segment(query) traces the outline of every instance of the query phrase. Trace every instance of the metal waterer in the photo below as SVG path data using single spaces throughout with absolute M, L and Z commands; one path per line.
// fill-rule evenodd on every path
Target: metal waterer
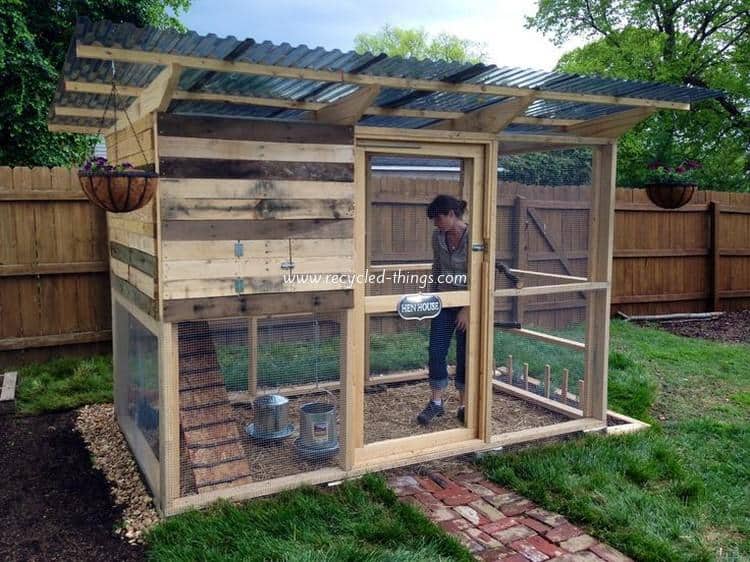
M 281 395 L 271 394 L 258 397 L 254 402 L 255 422 L 250 424 L 246 427 L 246 431 L 251 438 L 260 440 L 271 441 L 280 440 L 291 436 L 294 432 L 294 428 L 293 424 L 289 423 L 289 400 Z
M 335 405 L 329 402 L 311 402 L 303 405 L 300 409 L 300 436 L 295 442 L 295 446 L 300 456 L 309 460 L 324 460 L 336 454 L 339 449 L 337 430 L 336 410 Z M 315 336 L 316 350 L 314 372 L 317 388 L 319 385 L 319 361 L 320 333 L 319 322 L 315 319 Z

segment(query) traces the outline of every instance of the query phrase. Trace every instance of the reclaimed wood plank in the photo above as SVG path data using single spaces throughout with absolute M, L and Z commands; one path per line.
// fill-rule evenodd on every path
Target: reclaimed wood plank
M 354 127 L 311 123 L 258 120 L 248 121 L 239 119 L 192 116 L 158 113 L 157 118 L 158 135 L 237 140 L 248 140 L 287 143 L 346 144 L 354 144 Z
M 289 143 L 215 139 L 207 138 L 191 138 L 172 136 L 160 136 L 160 157 L 205 158 L 243 160 L 251 160 L 340 163 L 353 163 L 353 145 L 331 145 L 293 142 Z
M 293 162 L 284 161 L 238 160 L 172 157 L 174 158 L 160 158 L 160 169 L 162 177 L 173 178 L 251 179 L 284 180 L 331 181 L 353 182 L 353 164 L 347 163 Z
M 351 219 L 301 219 L 299 220 L 275 220 L 253 221 L 233 220 L 211 221 L 181 221 L 167 220 L 163 222 L 162 229 L 163 240 L 199 240 L 203 241 L 218 240 L 235 240 L 252 239 L 259 240 L 293 238 L 353 238 L 353 224 Z

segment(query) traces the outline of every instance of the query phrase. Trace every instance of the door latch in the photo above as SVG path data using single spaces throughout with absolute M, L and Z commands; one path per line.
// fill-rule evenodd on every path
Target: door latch
M 486 248 L 485 244 L 483 243 L 476 243 L 472 244 L 472 251 L 475 252 L 484 252 Z

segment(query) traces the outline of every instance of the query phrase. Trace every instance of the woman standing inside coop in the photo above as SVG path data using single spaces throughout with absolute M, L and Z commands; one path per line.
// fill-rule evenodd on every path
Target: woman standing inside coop
M 447 195 L 438 195 L 427 208 L 427 217 L 434 221 L 435 229 L 432 236 L 433 258 L 432 274 L 430 290 L 433 292 L 467 290 L 468 225 L 462 218 L 466 208 L 466 202 Z M 431 395 L 429 402 L 417 417 L 418 424 L 427 425 L 435 418 L 444 415 L 444 392 L 448 385 L 447 355 L 454 332 L 456 337 L 456 362 L 455 385 L 459 393 L 459 406 L 456 413 L 458 420 L 463 424 L 465 419 L 464 398 L 465 376 L 466 333 L 469 312 L 467 307 L 444 308 L 431 322 L 429 345 L 429 380 Z

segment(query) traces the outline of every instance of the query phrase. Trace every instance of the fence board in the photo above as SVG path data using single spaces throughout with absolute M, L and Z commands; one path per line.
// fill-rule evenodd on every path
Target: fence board
M 83 199 L 75 170 L 67 168 L 48 168 L 0 167 L 0 320 L 0 368 L 74 352 L 78 355 L 106 350 L 100 343 L 109 337 L 110 322 L 107 241 L 104 213 Z

